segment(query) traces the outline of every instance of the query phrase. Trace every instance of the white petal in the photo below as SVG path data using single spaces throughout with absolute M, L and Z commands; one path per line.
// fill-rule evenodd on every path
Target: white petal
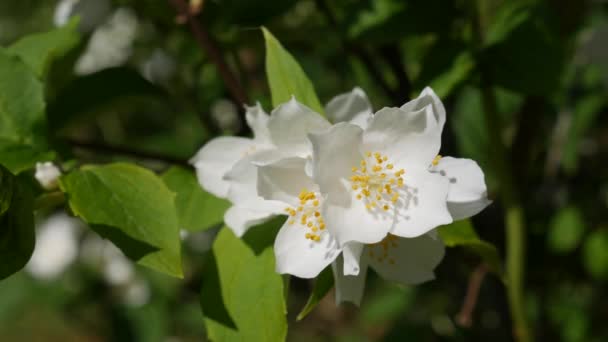
M 281 149 L 289 150 L 293 156 L 298 156 L 305 157 L 310 154 L 310 142 L 308 141 L 307 134 L 312 132 L 321 131 L 330 127 L 330 123 L 319 114 L 292 98 L 289 102 L 284 103 L 272 111 L 268 126 L 273 143 Z
M 452 219 L 447 206 L 448 180 L 438 174 L 434 174 L 422 169 L 413 168 L 406 171 L 403 177 L 407 189 L 399 192 L 400 197 L 396 205 L 396 210 L 395 225 L 391 232 L 392 234 L 403 237 L 416 237 L 426 233 L 438 226 L 451 223 Z
M 393 161 L 408 165 L 415 165 L 428 166 L 439 152 L 441 141 L 441 131 L 438 127 L 433 112 L 432 106 L 429 105 L 418 111 L 410 112 L 397 108 L 384 108 L 374 115 L 363 135 L 363 145 L 365 150 L 385 154 Z
M 290 274 L 302 278 L 314 278 L 326 267 L 336 259 L 340 252 L 335 241 L 327 231 L 325 231 L 319 234 L 321 238 L 319 242 L 306 239 L 305 235 L 311 230 L 307 227 L 301 224 L 297 219 L 295 223 L 289 225 L 289 219 L 281 228 L 275 240 L 274 249 L 276 257 L 276 269 L 279 274 Z
M 257 167 L 252 162 L 252 156 L 248 156 L 243 158 L 236 163 L 230 171 L 225 174 L 223 179 L 230 183 L 229 189 L 227 197 L 234 205 L 258 198 L 257 187 Z
M 246 107 L 246 120 L 253 133 L 255 140 L 260 143 L 267 144 L 271 144 L 271 140 L 270 135 L 268 128 L 269 115 L 265 112 L 259 103 L 256 103 L 256 106 Z
M 336 304 L 338 305 L 344 302 L 350 302 L 358 306 L 362 299 L 364 292 L 366 280 L 368 266 L 366 263 L 362 263 L 360 267 L 360 272 L 355 276 L 349 276 L 345 275 L 342 266 L 343 264 L 341 258 L 338 258 L 332 265 L 335 286 Z
M 198 180 L 202 187 L 207 191 L 220 198 L 224 198 L 228 195 L 229 183 L 223 179 L 224 175 L 242 158 L 246 155 L 247 151 L 254 146 L 254 142 L 250 139 L 237 137 L 220 137 L 212 140 L 202 147 L 190 161 L 196 169 Z
M 481 200 L 462 203 L 448 202 L 448 207 L 449 211 L 452 216 L 454 221 L 465 219 L 473 216 L 479 213 L 489 205 L 493 202 L 486 198 L 479 199 Z
M 325 111 L 329 120 L 334 123 L 343 122 L 350 122 L 363 128 L 367 127 L 368 121 L 373 114 L 371 105 L 366 95 L 362 89 L 357 87 L 350 92 L 339 95 L 331 99 L 327 104 L 325 108 Z
M 240 237 L 244 235 L 249 228 L 263 223 L 267 220 L 275 216 L 283 213 L 286 206 L 284 203 L 277 201 L 269 201 L 259 198 L 254 200 L 253 200 L 230 207 L 226 212 L 224 216 L 225 224 L 233 231 L 236 236 Z
M 398 238 L 394 236 L 390 236 L 381 243 L 367 246 L 364 256 L 369 260 L 369 265 L 380 275 L 385 279 L 408 285 L 419 284 L 434 279 L 434 270 L 443 258 L 445 250 L 443 243 L 440 239 L 434 239 L 426 234 L 416 238 Z
M 344 271 L 344 275 L 350 275 L 355 276 L 359 274 L 360 270 L 360 260 L 361 254 L 365 245 L 357 242 L 352 242 L 344 245 L 343 252 L 344 265 L 343 267 Z
M 350 242 L 373 243 L 380 241 L 388 234 L 392 227 L 394 222 L 394 216 L 392 213 L 379 211 L 368 211 L 363 201 L 356 198 L 356 193 L 350 189 L 346 191 L 346 195 L 339 195 L 338 197 L 350 197 L 349 201 L 345 203 L 340 200 L 335 202 L 332 197 L 334 194 L 329 194 L 325 199 L 323 203 L 322 217 L 324 218 L 327 228 L 336 239 L 341 247 Z
M 263 166 L 258 167 L 258 172 L 257 189 L 260 196 L 266 199 L 282 201 L 296 207 L 299 202 L 298 196 L 304 188 L 311 192 L 316 187 L 312 180 L 306 173 L 305 168 L 307 163 L 307 159 L 295 157 L 292 158 L 282 159 L 276 162 Z
M 438 165 L 431 167 L 431 172 L 439 174 L 449 180 L 449 190 L 447 199 L 450 212 L 455 220 L 467 218 L 477 214 L 491 203 L 487 196 L 487 189 L 482 171 L 475 161 L 468 159 L 464 159 L 448 157 L 444 157 L 439 160 Z
M 360 127 L 347 123 L 340 123 L 333 126 L 329 129 L 321 133 L 310 134 L 309 137 L 313 147 L 313 178 L 320 188 L 322 193 L 332 193 L 335 201 L 348 201 L 348 198 L 337 198 L 337 194 L 344 194 L 346 189 L 344 187 L 341 180 L 349 178 L 352 172 L 352 167 L 357 166 L 362 158 L 360 150 L 361 139 L 363 131 Z
M 446 113 L 444 105 L 434 91 L 430 87 L 426 87 L 421 93 L 419 97 L 403 105 L 401 109 L 408 111 L 417 111 L 422 109 L 430 104 L 432 105 L 434 117 L 435 117 L 439 129 L 442 130 L 446 120 Z

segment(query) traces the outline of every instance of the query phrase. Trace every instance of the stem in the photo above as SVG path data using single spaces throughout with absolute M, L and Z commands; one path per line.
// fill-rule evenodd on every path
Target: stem
M 485 264 L 482 264 L 475 269 L 470 276 L 467 291 L 463 305 L 460 311 L 456 317 L 458 324 L 465 327 L 470 327 L 472 324 L 472 320 L 473 312 L 476 306 L 478 297 L 482 282 L 486 275 L 488 270 Z
M 478 67 L 480 74 L 480 83 L 482 95 L 482 102 L 488 134 L 492 151 L 492 166 L 500 184 L 499 188 L 502 201 L 505 208 L 505 226 L 507 257 L 506 264 L 507 291 L 513 327 L 513 333 L 516 340 L 522 342 L 527 342 L 533 340 L 527 321 L 524 302 L 525 246 L 525 239 L 524 214 L 520 201 L 519 193 L 513 178 L 513 172 L 510 154 L 502 139 L 502 128 L 499 115 L 490 72 L 485 60 L 479 57 L 483 47 L 484 38 L 482 24 L 486 23 L 484 1 L 479 0 L 475 9 L 473 26 Z
M 507 243 L 507 267 L 508 294 L 514 328 L 514 335 L 518 341 L 531 341 L 524 305 L 524 295 L 523 291 L 524 275 L 525 245 L 525 240 L 523 216 L 522 208 L 516 205 L 507 208 L 505 220 Z

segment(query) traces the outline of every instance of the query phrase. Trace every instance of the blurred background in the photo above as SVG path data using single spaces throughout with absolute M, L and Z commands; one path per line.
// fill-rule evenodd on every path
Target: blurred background
M 129 159 L 161 172 L 172 164 L 184 164 L 206 141 L 220 134 L 250 135 L 242 119 L 242 103 L 260 103 L 270 111 L 270 95 L 265 76 L 264 47 L 260 26 L 267 26 L 300 63 L 314 84 L 322 102 L 358 86 L 367 93 L 375 109 L 402 104 L 429 84 L 445 102 L 448 115 L 441 154 L 475 159 L 483 167 L 494 204 L 472 220 L 481 238 L 495 245 L 504 258 L 506 248 L 501 177 L 507 174 L 523 208 L 526 240 L 524 309 L 538 341 L 608 341 L 608 331 L 608 137 L 608 1 L 393 0 L 192 0 L 24 0 L 0 2 L 0 45 L 8 45 L 28 34 L 68 24 L 73 16 L 79 16 L 80 44 L 52 65 L 46 86 L 50 129 L 63 155 L 98 163 Z M 183 235 L 186 278 L 178 281 L 132 264 L 121 252 L 64 212 L 41 212 L 38 216 L 37 247 L 26 269 L 0 283 L 0 341 L 202 341 L 206 335 L 198 295 L 215 229 Z M 434 281 L 417 287 L 400 287 L 371 276 L 361 308 L 335 305 L 332 292 L 307 318 L 297 323 L 294 317 L 307 300 L 312 283 L 292 278 L 289 302 L 289 341 L 513 341 L 506 288 L 494 274 L 487 273 L 477 257 L 456 247 L 448 250 Z M 232 90 L 217 63 L 219 55 L 243 92 Z M 505 148 L 508 163 L 496 164 L 497 144 Z M 194 18 L 182 14 L 187 7 Z

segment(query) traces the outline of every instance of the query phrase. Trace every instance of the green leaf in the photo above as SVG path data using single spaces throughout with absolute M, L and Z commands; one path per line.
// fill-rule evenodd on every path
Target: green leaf
M 262 27 L 265 40 L 266 52 L 266 70 L 268 81 L 270 85 L 273 106 L 275 107 L 290 100 L 293 95 L 298 101 L 323 115 L 324 111 L 318 98 L 312 83 L 296 60 L 266 28 Z
M 439 227 L 438 229 L 439 235 L 447 247 L 462 247 L 472 252 L 477 255 L 486 263 L 490 270 L 496 273 L 499 277 L 503 278 L 502 264 L 497 250 L 495 246 L 479 238 L 472 225 L 470 220 L 460 220 L 448 225 Z
M 46 126 L 44 92 L 43 85 L 19 57 L 12 56 L 5 50 L 0 47 L 0 164 L 5 165 L 12 173 L 18 173 L 32 167 L 36 161 L 51 159 L 52 155 L 48 153 L 46 139 Z
M 29 190 L 24 186 L 6 169 L 0 166 L 0 275 L 0 279 L 3 279 L 22 269 L 29 260 L 34 250 L 35 240 L 33 209 L 33 197 Z
M 185 168 L 175 166 L 171 168 L 162 175 L 162 178 L 170 190 L 176 193 L 176 205 L 180 228 L 192 231 L 199 231 L 212 228 L 223 222 L 224 212 L 229 208 L 230 204 L 228 201 L 218 198 L 202 189 L 193 173 Z
M 306 304 L 302 310 L 301 310 L 296 319 L 299 321 L 306 317 L 319 303 L 329 292 L 334 286 L 334 280 L 331 267 L 326 267 L 319 275 L 316 279 L 314 285 L 312 292 Z
M 427 86 L 431 86 L 440 98 L 445 98 L 460 85 L 467 81 L 471 75 L 475 66 L 474 59 L 472 55 L 466 50 L 466 45 L 464 42 L 445 39 L 436 41 L 429 50 L 420 58 L 424 61 L 421 65 L 420 73 L 416 78 L 414 84 L 415 88 L 421 89 Z
M 2 164 L 14 173 L 19 173 L 33 167 L 38 161 L 49 161 L 55 159 L 55 152 L 51 151 L 41 150 L 34 146 L 18 144 L 13 143 L 0 138 L 0 163 Z
M 366 9 L 355 12 L 351 9 L 355 4 L 350 2 L 345 10 L 349 13 L 348 17 L 353 17 L 348 26 L 348 34 L 351 39 L 360 40 L 374 44 L 393 43 L 409 36 L 420 35 L 432 32 L 436 33 L 448 31 L 457 15 L 454 1 L 438 0 L 417 1 L 413 0 L 374 0 Z
M 101 235 L 115 243 L 126 255 L 143 265 L 173 276 L 182 277 L 182 269 L 178 220 L 174 202 L 175 196 L 155 174 L 143 168 L 128 163 L 116 163 L 103 166 L 85 166 L 60 178 L 60 188 L 66 193 L 71 211 L 89 224 Z
M 558 25 L 548 9 L 541 6 L 521 6 L 515 2 L 505 2 L 498 10 L 497 18 L 490 28 L 485 50 L 482 55 L 485 64 L 491 69 L 492 79 L 495 84 L 511 90 L 531 95 L 547 96 L 555 93 L 559 89 L 566 53 L 565 49 L 567 45 L 562 43 Z
M 88 117 L 84 114 L 91 114 L 100 108 L 110 105 L 121 99 L 136 96 L 150 96 L 158 98 L 164 98 L 166 94 L 163 90 L 142 77 L 137 71 L 124 67 L 106 68 L 95 73 L 77 78 L 67 85 L 49 105 L 48 115 L 51 129 L 56 130 L 62 129 L 73 122 Z
M 63 56 L 78 44 L 80 36 L 77 30 L 78 24 L 78 19 L 73 19 L 66 25 L 56 29 L 47 32 L 34 34 L 23 37 L 8 48 L 9 52 L 20 57 L 35 73 L 39 78 L 44 78 L 53 59 Z
M 587 237 L 583 247 L 583 262 L 586 269 L 593 277 L 604 280 L 608 280 L 608 231 L 604 229 L 595 231 Z
M 584 220 L 579 210 L 574 207 L 567 207 L 559 211 L 552 220 L 549 232 L 547 236 L 549 247 L 554 251 L 560 253 L 567 253 L 572 251 L 577 248 L 586 229 Z
M 286 306 L 283 294 L 283 281 L 281 276 L 275 272 L 275 259 L 272 248 L 272 242 L 277 230 L 276 224 L 272 223 L 273 227 L 254 227 L 240 240 L 227 228 L 223 228 L 218 235 L 212 249 L 212 255 L 201 292 L 201 304 L 209 339 L 215 341 L 284 341 L 287 333 Z

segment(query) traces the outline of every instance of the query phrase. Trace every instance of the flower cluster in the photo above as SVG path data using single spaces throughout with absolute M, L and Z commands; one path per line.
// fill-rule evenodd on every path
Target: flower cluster
M 443 105 L 432 89 L 426 88 L 419 97 L 398 108 L 383 108 L 374 114 L 365 93 L 359 87 L 350 92 L 337 96 L 326 105 L 325 111 L 329 120 L 293 99 L 279 106 L 268 115 L 259 105 L 247 108 L 246 119 L 254 134 L 253 139 L 238 137 L 219 137 L 206 144 L 192 160 L 202 187 L 216 196 L 229 199 L 233 205 L 225 214 L 225 223 L 240 237 L 250 228 L 276 215 L 287 215 L 287 219 L 277 235 L 274 247 L 278 272 L 305 278 L 314 278 L 330 263 L 334 270 L 338 301 L 360 302 L 367 270 L 369 266 L 384 278 L 405 284 L 418 284 L 434 278 L 434 269 L 444 256 L 444 247 L 434 228 L 477 214 L 489 204 L 483 172 L 473 160 L 439 156 L 441 137 L 446 115 Z

